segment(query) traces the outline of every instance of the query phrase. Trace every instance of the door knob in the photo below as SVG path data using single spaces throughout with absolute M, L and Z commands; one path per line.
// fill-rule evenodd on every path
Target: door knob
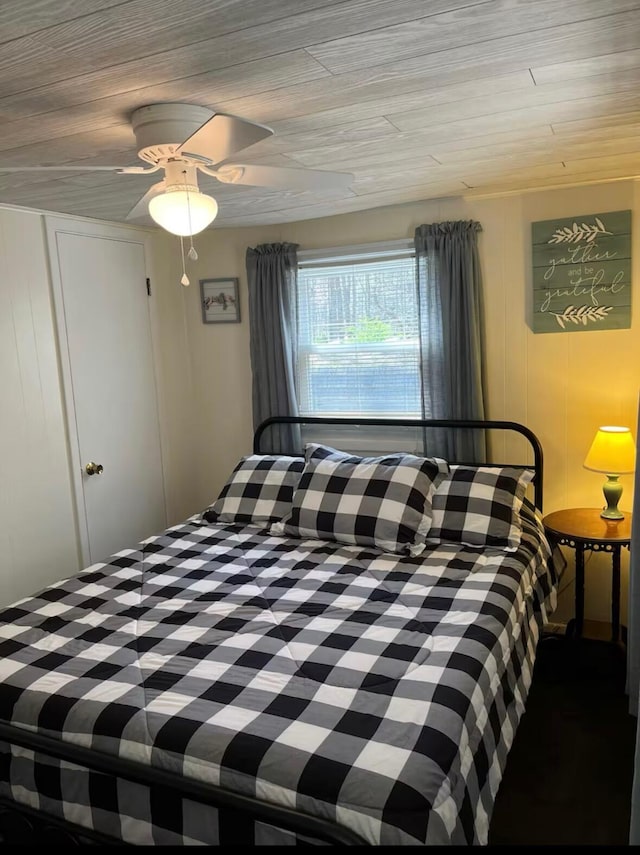
M 103 470 L 103 466 L 92 461 L 92 462 L 88 463 L 85 468 L 86 474 L 90 476 L 94 475 L 98 475 L 102 474 Z

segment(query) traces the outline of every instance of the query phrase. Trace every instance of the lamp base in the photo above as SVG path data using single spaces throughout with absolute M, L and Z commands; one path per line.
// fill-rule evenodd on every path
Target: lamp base
M 607 474 L 607 480 L 603 486 L 603 493 L 608 506 L 601 512 L 600 516 L 605 519 L 610 520 L 619 520 L 624 519 L 624 515 L 619 511 L 618 506 L 623 490 L 622 486 L 619 482 L 619 475 Z
M 612 511 L 607 510 L 609 509 L 605 509 L 601 512 L 600 516 L 605 519 L 617 521 L 624 519 L 624 514 L 618 510 Z

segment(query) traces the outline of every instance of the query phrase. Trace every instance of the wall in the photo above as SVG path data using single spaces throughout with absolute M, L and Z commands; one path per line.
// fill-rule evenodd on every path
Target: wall
M 152 335 L 156 372 L 166 502 L 168 524 L 175 524 L 201 509 L 197 489 L 197 449 L 194 430 L 195 422 L 193 409 L 195 398 L 191 375 L 191 355 L 189 347 L 187 325 L 187 299 L 182 287 L 176 287 L 171 277 L 166 275 L 175 254 L 175 248 L 163 232 L 156 230 L 152 238 L 151 253 L 147 261 L 152 291 L 150 305 Z
M 8 603 L 79 569 L 79 560 L 72 493 L 69 476 L 65 419 L 63 413 L 42 218 L 36 214 L 0 210 L 0 386 L 2 390 L 0 420 L 0 604 Z
M 484 281 L 487 350 L 486 365 L 488 417 L 512 419 L 529 425 L 540 437 L 546 456 L 545 512 L 572 506 L 599 506 L 603 476 L 583 470 L 582 461 L 599 423 L 629 424 L 635 432 L 640 369 L 638 266 L 640 258 L 637 236 L 640 219 L 640 184 L 631 180 L 609 184 L 498 197 L 435 200 L 277 226 L 210 230 L 195 239 L 200 260 L 188 267 L 193 285 L 183 291 L 187 304 L 186 320 L 191 356 L 191 377 L 196 398 L 195 439 L 198 451 L 197 498 L 202 507 L 215 497 L 238 458 L 251 449 L 252 423 L 246 279 L 244 265 L 245 248 L 263 242 L 286 240 L 298 243 L 305 249 L 410 237 L 417 224 L 450 219 L 478 219 L 484 226 L 480 241 Z M 633 329 L 627 330 L 534 335 L 526 324 L 530 309 L 530 222 L 539 220 L 620 209 L 634 209 L 634 292 Z M 226 326 L 202 324 L 199 302 L 198 278 L 240 276 L 242 324 Z M 596 555 L 588 563 L 586 615 L 604 621 L 609 615 L 609 569 L 606 556 Z M 164 269 L 177 291 L 181 274 L 177 241 L 172 241 L 171 259 Z M 562 621 L 572 615 L 571 569 L 562 581 L 566 589 L 557 615 Z M 623 507 L 631 508 L 632 479 L 624 476 Z M 517 441 L 503 450 L 518 454 Z

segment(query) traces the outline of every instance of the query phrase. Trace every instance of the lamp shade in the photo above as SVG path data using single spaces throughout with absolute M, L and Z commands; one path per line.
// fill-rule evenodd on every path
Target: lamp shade
M 156 223 L 166 230 L 176 235 L 187 236 L 199 233 L 214 220 L 218 212 L 218 204 L 214 199 L 194 188 L 188 191 L 183 189 L 170 189 L 163 193 L 152 198 L 149 204 L 149 214 Z
M 632 474 L 635 467 L 635 445 L 629 428 L 620 426 L 601 426 L 598 430 L 583 464 L 586 469 L 607 474 Z

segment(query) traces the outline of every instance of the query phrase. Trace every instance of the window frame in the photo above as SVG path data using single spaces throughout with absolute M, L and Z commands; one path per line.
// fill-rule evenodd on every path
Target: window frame
M 416 259 L 415 244 L 410 238 L 373 243 L 321 249 L 298 250 L 298 270 L 309 270 L 342 265 L 353 265 L 405 259 Z M 395 412 L 391 413 L 385 412 L 379 414 L 337 410 L 333 411 L 307 411 L 300 408 L 301 415 L 331 418 L 345 416 L 368 418 L 379 416 L 390 418 L 404 419 L 412 417 L 420 417 L 422 413 Z M 295 330 L 295 363 L 294 367 L 299 404 L 302 399 L 309 401 L 309 390 L 302 396 L 300 387 L 307 372 L 299 370 L 299 361 L 302 353 L 308 355 L 314 353 L 314 348 L 306 345 L 301 345 L 299 331 Z

